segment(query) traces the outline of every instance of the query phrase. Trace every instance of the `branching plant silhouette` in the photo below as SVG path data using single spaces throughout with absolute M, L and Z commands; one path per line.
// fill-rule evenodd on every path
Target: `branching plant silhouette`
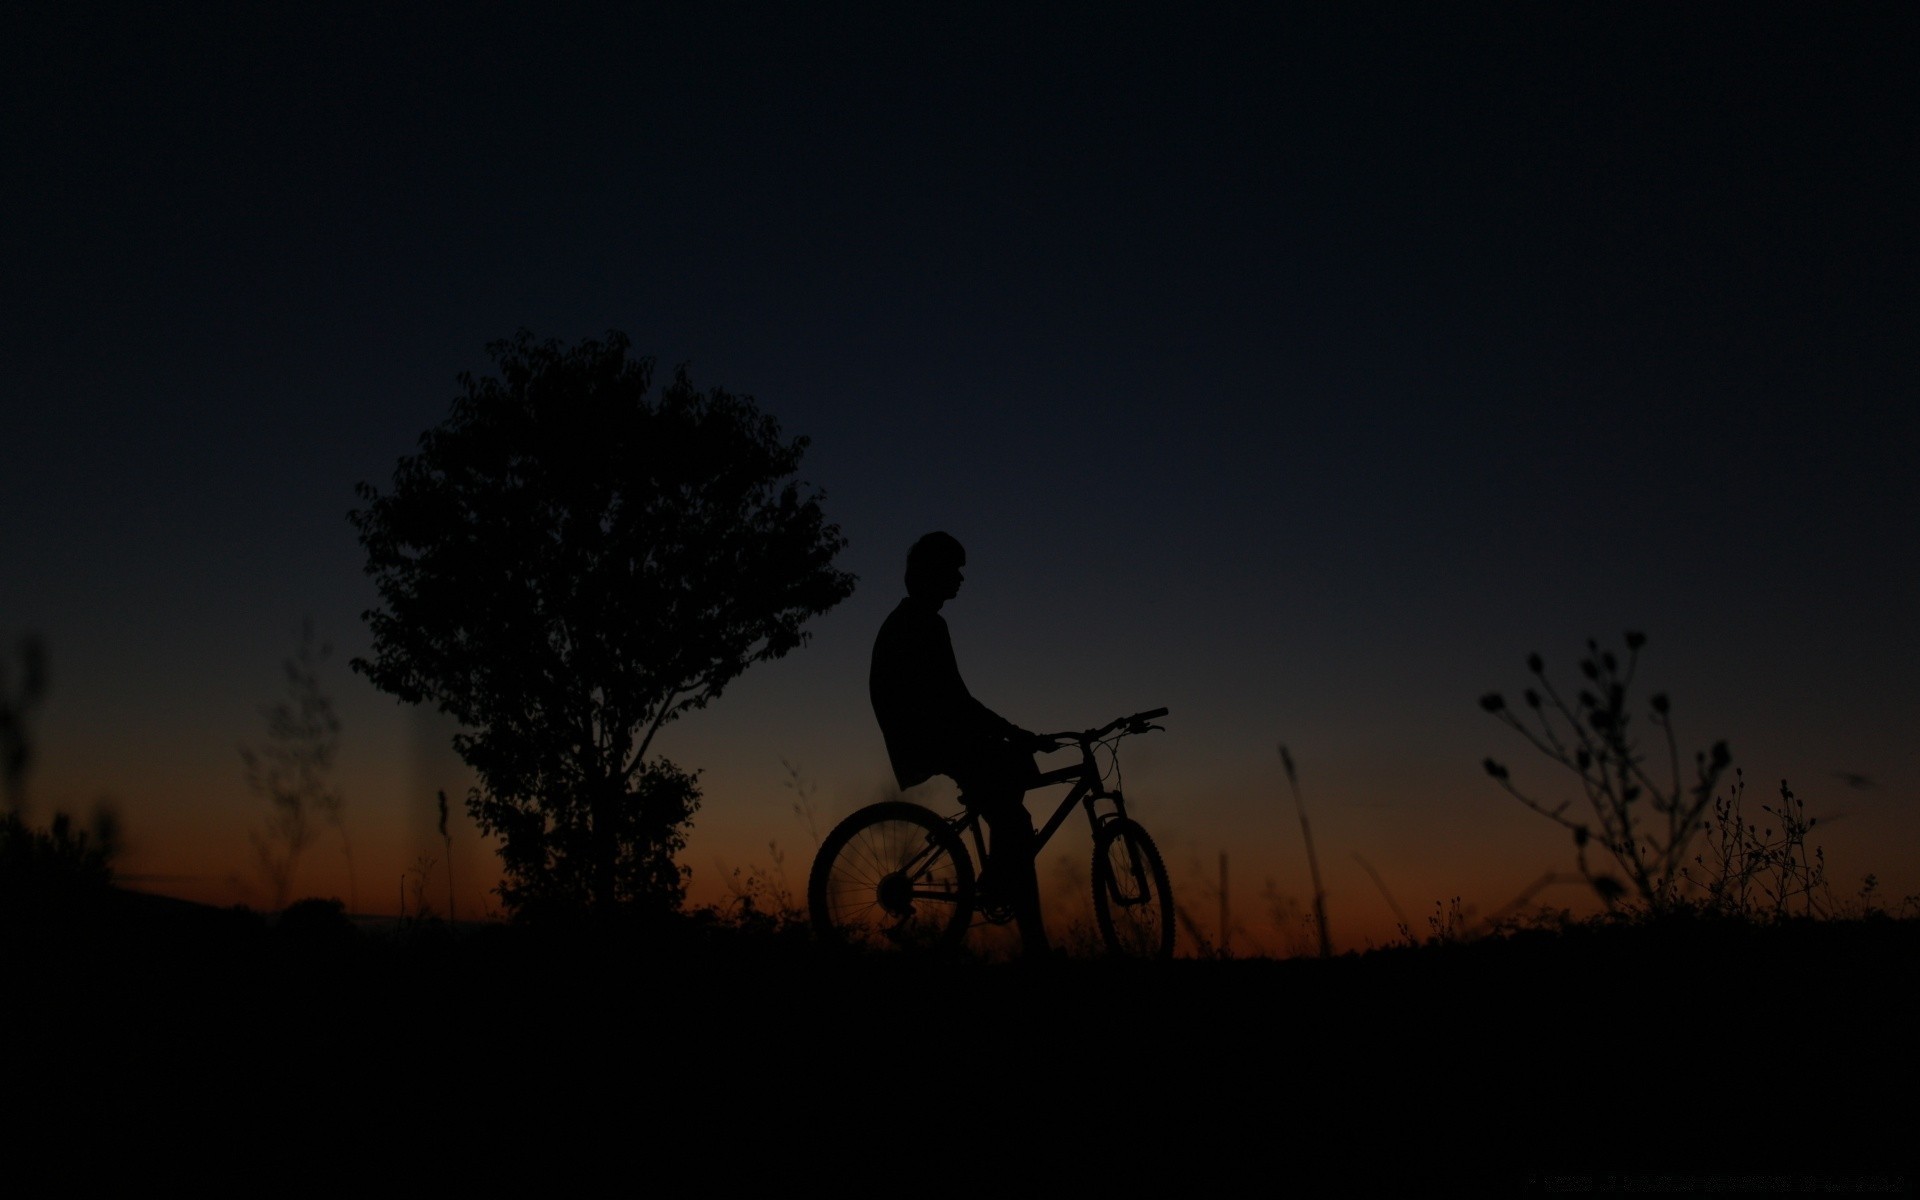
M 1778 805 L 1761 805 L 1765 818 L 1750 821 L 1743 812 L 1744 776 L 1736 767 L 1734 782 L 1726 795 L 1714 798 L 1712 816 L 1704 822 L 1704 848 L 1680 873 L 1701 905 L 1708 910 L 1723 915 L 1778 921 L 1796 913 L 1802 916 L 1829 916 L 1833 911 L 1827 882 L 1824 849 L 1807 841 L 1819 818 L 1807 814 L 1803 800 L 1782 779 Z M 1862 898 L 1872 892 L 1871 876 Z
M 1579 778 L 1585 809 L 1575 808 L 1572 799 L 1550 804 L 1517 787 L 1506 765 L 1487 757 L 1484 770 L 1522 804 L 1571 832 L 1580 872 L 1611 910 L 1629 895 L 1654 915 L 1674 909 L 1685 862 L 1731 757 L 1724 740 L 1694 756 L 1692 779 L 1684 779 L 1667 696 L 1655 693 L 1648 702 L 1649 721 L 1664 742 L 1664 763 L 1650 771 L 1634 730 L 1628 701 L 1645 636 L 1627 632 L 1625 661 L 1590 638 L 1578 668 L 1587 682 L 1569 703 L 1547 677 L 1541 655 L 1532 653 L 1526 662 L 1538 685 L 1524 691 L 1525 719 L 1497 692 L 1482 696 L 1481 707 L 1521 735 L 1532 747 Z M 1588 851 L 1596 840 L 1626 876 L 1627 883 L 1594 865 Z
M 1223 960 L 1233 957 L 1230 949 L 1234 928 L 1225 920 L 1209 922 L 1199 914 L 1210 909 L 1226 917 L 1222 880 L 1210 880 L 1195 857 L 1190 857 L 1184 877 L 1192 882 L 1181 890 L 1182 899 L 1174 903 L 1174 920 L 1186 936 L 1189 956 L 1201 960 Z
M 794 794 L 790 810 L 803 824 L 815 849 L 819 846 L 821 839 L 818 822 L 818 785 L 803 774 L 799 767 L 784 758 L 781 765 L 787 776 L 782 786 Z
M 451 412 L 396 466 L 390 491 L 359 485 L 363 506 L 350 513 L 383 605 L 365 614 L 374 646 L 351 666 L 382 689 L 411 703 L 431 703 L 461 722 L 453 746 L 480 778 L 466 805 L 483 832 L 500 838 L 504 873 L 499 895 L 516 918 L 677 912 L 689 872 L 674 861 L 701 798 L 697 775 L 652 752 L 664 725 L 713 701 L 750 664 L 783 656 L 806 642 L 803 625 L 850 595 L 855 579 L 832 565 L 845 540 L 821 512 L 822 497 L 794 478 L 808 439 L 787 440 L 750 397 L 695 388 L 684 366 L 655 394 L 653 359 L 631 356 L 628 337 L 616 331 L 569 346 L 524 332 L 489 345 L 493 376 L 464 375 Z
M 413 864 L 402 876 L 402 916 L 417 924 L 437 919 L 427 895 L 432 876 L 440 861 L 428 853 L 419 853 L 416 857 Z M 409 896 L 411 900 L 410 907 L 407 902 Z
M 740 924 L 802 930 L 807 922 L 803 881 L 796 885 L 787 874 L 787 857 L 777 838 L 770 838 L 767 843 L 770 865 L 733 869 L 726 881 L 732 899 L 728 916 Z M 802 823 L 816 852 L 821 840 L 817 816 L 817 785 L 790 761 L 781 760 L 787 777 L 781 785 L 793 795 L 789 810 Z
M 1263 883 L 1262 898 L 1265 905 L 1269 924 L 1280 938 L 1280 953 L 1282 957 L 1296 958 L 1309 957 L 1316 953 L 1317 937 L 1314 922 L 1307 906 L 1303 905 L 1297 896 L 1281 888 L 1275 880 L 1268 879 Z
M 808 927 L 804 880 L 796 884 L 787 871 L 787 855 L 778 838 L 769 838 L 766 845 L 769 863 L 733 867 L 715 860 L 729 898 L 700 911 L 700 917 L 743 932 L 806 935 Z M 805 831 L 814 851 L 820 845 L 818 784 L 791 760 L 780 760 L 785 776 L 781 787 L 793 795 L 788 810 Z
M 283 661 L 284 687 L 282 697 L 259 708 L 268 728 L 261 744 L 240 748 L 248 788 L 267 802 L 269 811 L 264 829 L 250 833 L 260 874 L 266 882 L 274 911 L 287 907 L 299 862 L 316 835 L 315 821 L 332 828 L 339 836 L 349 875 L 349 903 L 357 909 L 357 885 L 351 840 L 345 824 L 342 797 L 333 785 L 333 768 L 338 755 L 341 727 L 333 702 L 320 682 L 320 671 L 331 654 L 331 647 L 318 640 L 311 619 L 304 622 L 295 655 Z

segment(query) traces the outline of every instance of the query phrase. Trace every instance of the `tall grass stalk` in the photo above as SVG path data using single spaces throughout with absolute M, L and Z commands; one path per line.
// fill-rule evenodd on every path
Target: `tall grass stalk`
M 1314 889 L 1314 912 L 1320 957 L 1326 958 L 1332 955 L 1325 902 L 1325 894 L 1309 823 L 1297 778 L 1296 769 L 1287 747 L 1282 743 L 1279 747 L 1279 753 L 1291 790 L 1302 831 Z
M 443 840 L 447 853 L 447 883 L 449 899 L 448 922 L 456 920 L 455 893 L 453 859 L 449 826 L 449 805 L 444 789 L 437 789 L 438 830 Z
M 1355 851 L 1352 856 L 1368 874 L 1398 920 L 1398 927 L 1409 942 L 1413 941 L 1410 921 L 1387 887 L 1383 879 L 1374 867 L 1365 858 Z

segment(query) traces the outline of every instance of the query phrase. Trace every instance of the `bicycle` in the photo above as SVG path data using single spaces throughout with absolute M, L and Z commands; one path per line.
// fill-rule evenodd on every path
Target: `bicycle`
M 918 803 L 902 800 L 881 801 L 854 812 L 831 830 L 816 855 L 808 880 L 809 914 L 815 933 L 828 942 L 900 951 L 955 951 L 964 941 L 976 914 L 992 925 L 1012 921 L 1013 909 L 975 868 L 989 864 L 983 821 L 960 797 L 963 811 L 946 817 Z M 1172 957 L 1175 940 L 1175 914 L 1165 866 L 1150 836 L 1127 812 L 1118 779 L 1118 743 L 1124 738 L 1164 727 L 1150 723 L 1168 712 L 1161 708 L 1119 718 L 1096 730 L 1036 735 L 1039 753 L 1078 746 L 1081 762 L 1041 774 L 1028 791 L 1064 783 L 1073 785 L 1034 840 L 1036 857 L 1077 804 L 1088 816 L 1093 844 L 1092 885 L 1095 919 L 1109 954 L 1160 961 Z M 1102 748 L 1110 754 L 1110 769 L 1103 772 L 1095 754 Z

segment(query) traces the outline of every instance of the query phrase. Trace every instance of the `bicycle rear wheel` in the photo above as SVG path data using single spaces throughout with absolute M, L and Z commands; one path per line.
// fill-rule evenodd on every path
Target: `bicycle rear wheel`
M 1167 874 L 1159 852 L 1145 830 L 1130 818 L 1117 818 L 1103 823 L 1095 833 L 1092 876 L 1095 917 L 1109 954 L 1155 961 L 1172 958 L 1176 933 L 1174 909 Z
M 817 936 L 827 941 L 872 949 L 911 952 L 956 949 L 964 939 L 975 908 L 975 878 L 972 861 L 963 843 L 944 819 L 924 807 L 905 801 L 888 801 L 864 807 L 838 824 L 821 844 L 810 873 L 808 891 L 810 917 Z

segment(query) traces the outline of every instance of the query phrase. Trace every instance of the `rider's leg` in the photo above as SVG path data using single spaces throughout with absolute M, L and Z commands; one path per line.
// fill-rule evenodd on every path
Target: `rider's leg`
M 1035 837 L 1030 814 L 1018 796 L 1009 796 L 996 804 L 980 806 L 989 828 L 992 868 L 1012 907 L 1021 936 L 1023 953 L 1030 956 L 1047 954 L 1050 946 L 1041 910 L 1035 862 Z
M 1031 817 L 1024 804 L 1024 793 L 1041 774 L 1032 755 L 1003 742 L 978 746 L 955 775 L 973 805 L 985 819 L 989 833 L 989 867 L 1012 906 L 1026 956 L 1045 955 L 1051 950 L 1041 910 L 1035 861 L 1036 837 Z

